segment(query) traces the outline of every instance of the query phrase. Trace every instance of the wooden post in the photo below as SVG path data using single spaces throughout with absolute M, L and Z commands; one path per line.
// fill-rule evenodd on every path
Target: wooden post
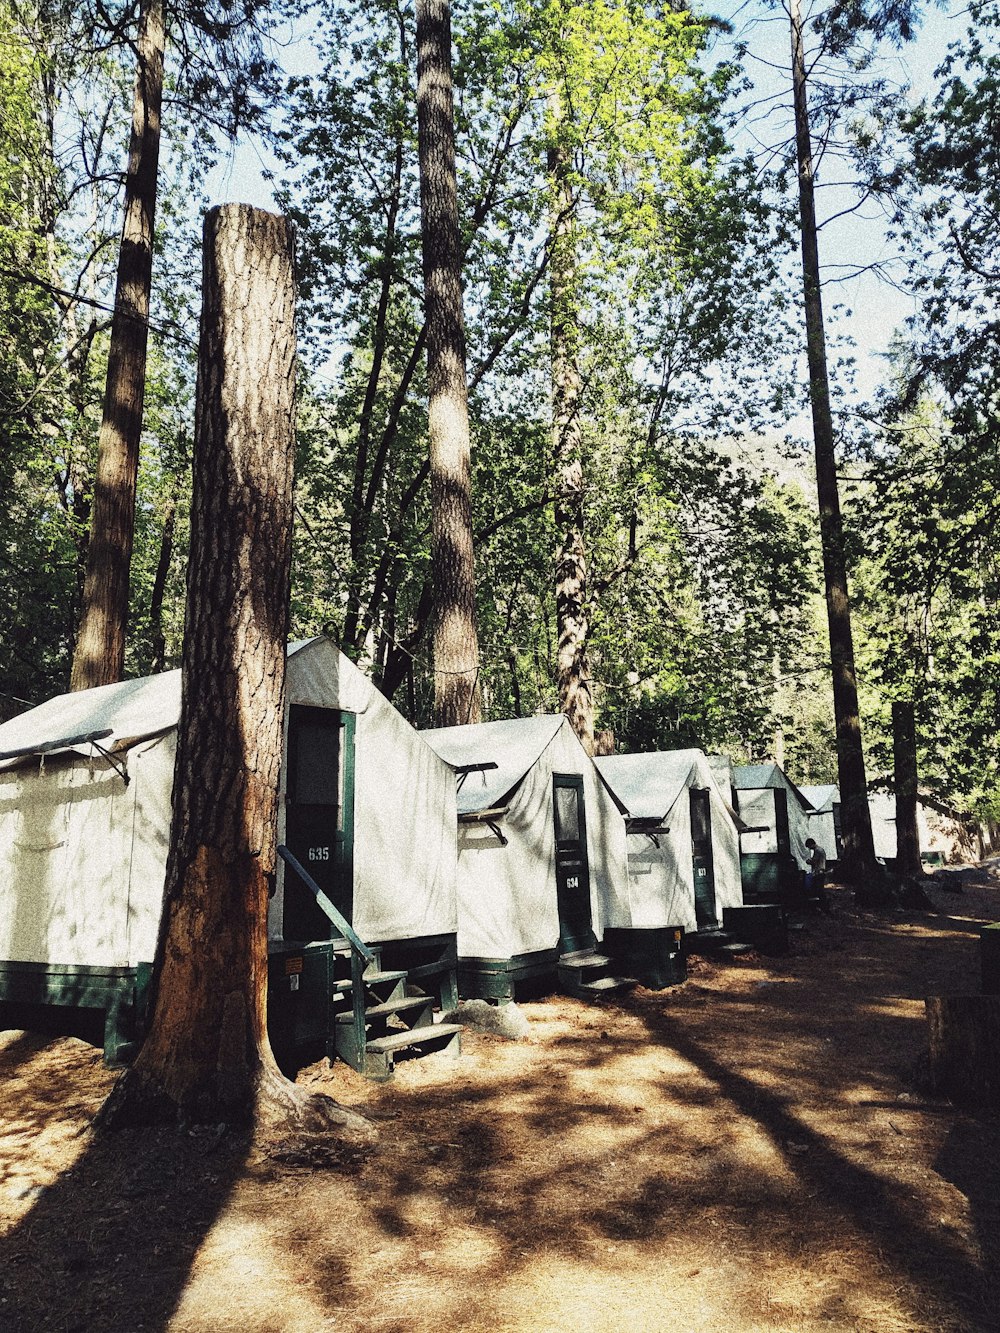
M 917 819 L 917 787 L 918 781 L 914 706 L 912 701 L 893 701 L 892 707 L 893 746 L 897 852 L 895 869 L 900 878 L 919 876 L 922 869 L 921 865 Z
M 930 1073 L 933 1089 L 958 1101 L 1000 1109 L 1000 995 L 929 996 L 925 1001 L 928 1024 Z

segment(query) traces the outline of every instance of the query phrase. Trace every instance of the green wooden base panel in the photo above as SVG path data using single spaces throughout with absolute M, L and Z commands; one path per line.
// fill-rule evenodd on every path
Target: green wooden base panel
M 465 999 L 482 999 L 506 1004 L 514 999 L 518 985 L 535 980 L 550 978 L 554 984 L 558 957 L 558 949 L 531 952 L 506 958 L 485 958 L 467 957 L 458 959 L 458 988 L 460 996 Z
M 686 958 L 683 949 L 683 929 L 678 926 L 657 928 L 606 928 L 601 950 L 612 959 L 616 968 L 649 989 L 661 990 L 685 982 L 687 978 Z
M 321 941 L 299 945 L 272 940 L 269 944 L 268 970 L 267 1021 L 270 1044 L 279 1066 L 287 1073 L 292 1073 L 303 1060 L 324 1055 L 331 1040 L 336 1013 L 343 1007 L 342 995 L 350 989 L 351 974 L 349 945 L 339 941 Z
M 765 903 L 783 903 L 787 905 L 803 900 L 803 875 L 794 858 L 776 853 L 743 853 L 741 857 L 741 873 L 744 897 L 748 904 Z
M 103 1043 L 105 1063 L 111 1067 L 122 1066 L 135 1056 L 143 1035 L 152 965 L 146 962 L 135 967 L 110 967 L 31 963 L 0 960 L 0 1026 L 39 1026 L 54 1034 L 77 1035 Z

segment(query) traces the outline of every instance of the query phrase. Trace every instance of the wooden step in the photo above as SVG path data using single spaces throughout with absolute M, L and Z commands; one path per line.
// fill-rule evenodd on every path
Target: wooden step
M 557 966 L 578 969 L 589 969 L 610 966 L 611 958 L 593 951 L 578 951 L 573 953 L 560 956 L 557 961 Z
M 361 978 L 366 986 L 373 986 L 407 979 L 407 974 L 406 970 L 365 972 Z
M 580 982 L 579 990 L 594 995 L 606 995 L 610 993 L 624 992 L 633 988 L 638 985 L 638 981 L 632 978 L 613 976 L 606 976 L 595 980 Z
M 386 1054 L 440 1038 L 450 1037 L 462 1031 L 462 1024 L 439 1023 L 392 1034 L 370 1040 L 366 1043 L 367 1051 Z
M 556 964 L 557 968 L 566 968 L 572 972 L 596 972 L 597 969 L 611 967 L 611 958 L 605 957 L 603 953 L 565 953 Z
M 365 1020 L 387 1017 L 419 1009 L 428 1009 L 432 1007 L 432 1000 L 428 997 L 402 997 L 366 1007 L 365 1012 Z M 352 1022 L 354 1017 L 353 1012 L 348 1011 L 338 1015 L 336 1021 L 344 1024 Z

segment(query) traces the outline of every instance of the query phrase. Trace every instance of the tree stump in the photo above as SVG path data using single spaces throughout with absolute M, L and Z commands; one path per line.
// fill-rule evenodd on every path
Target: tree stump
M 1000 1109 L 1000 995 L 929 996 L 925 1001 L 928 1021 L 930 1075 L 933 1089 L 950 1097 L 957 1102 Z

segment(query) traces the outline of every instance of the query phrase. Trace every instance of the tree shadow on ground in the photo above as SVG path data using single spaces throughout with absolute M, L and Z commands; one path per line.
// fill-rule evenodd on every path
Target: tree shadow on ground
M 165 1329 L 183 1291 L 195 1253 L 223 1207 L 247 1157 L 247 1142 L 215 1128 L 191 1133 L 158 1129 L 132 1130 L 94 1138 L 83 1114 L 78 1127 L 72 1132 L 84 1141 L 75 1163 L 49 1185 L 31 1188 L 32 1207 L 0 1241 L 0 1328 L 7 1333 L 97 1333 Z M 5 1087 L 4 1117 L 17 1137 L 28 1137 L 60 1115 L 58 1089 L 26 1086 Z M 16 1040 L 4 1051 L 6 1061 L 45 1049 L 36 1035 Z
M 992 1329 L 1000 1328 L 1000 1119 L 974 1119 L 962 1117 L 953 1125 L 935 1162 L 935 1168 L 943 1178 L 955 1186 L 967 1199 L 981 1254 L 984 1271 L 992 1277 L 993 1318 Z
M 705 1073 L 737 1110 L 756 1121 L 785 1154 L 794 1145 L 793 1169 L 818 1203 L 848 1217 L 857 1229 L 871 1237 L 909 1287 L 908 1300 L 916 1316 L 921 1311 L 921 1296 L 945 1300 L 961 1308 L 972 1326 L 986 1333 L 996 1333 L 1000 1294 L 996 1268 L 986 1263 L 978 1267 L 955 1237 L 935 1226 L 907 1185 L 861 1166 L 836 1149 L 828 1138 L 815 1132 L 781 1095 L 739 1072 L 689 1035 L 654 1021 L 649 1026 L 658 1037 Z M 997 1215 L 999 1175 L 994 1169 L 991 1181 L 980 1175 L 976 1188 L 983 1214 Z M 953 1158 L 962 1171 L 970 1172 L 969 1156 L 957 1146 Z

